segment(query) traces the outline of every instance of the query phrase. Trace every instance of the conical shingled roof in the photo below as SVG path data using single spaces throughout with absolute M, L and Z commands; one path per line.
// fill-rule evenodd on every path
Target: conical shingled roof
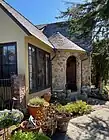
M 57 33 L 53 35 L 50 37 L 49 36 L 49 40 L 56 49 L 67 50 L 71 50 L 83 52 L 87 52 L 86 51 L 71 41 L 67 38 L 63 36 L 63 35 L 58 32 Z

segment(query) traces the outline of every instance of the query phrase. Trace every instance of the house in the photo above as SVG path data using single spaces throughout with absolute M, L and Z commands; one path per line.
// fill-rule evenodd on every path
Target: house
M 66 84 L 67 86 L 68 84 L 68 90 L 69 88 L 73 90 L 74 91 L 76 91 L 76 89 L 79 93 L 81 89 L 81 86 L 86 85 L 90 85 L 91 83 L 91 68 L 90 70 L 91 64 L 91 59 L 90 54 L 91 48 L 90 41 L 90 37 L 89 37 L 86 39 L 79 39 L 79 41 L 76 37 L 76 35 L 71 38 L 70 36 L 69 38 L 68 23 L 66 22 L 57 22 L 59 23 L 44 24 L 40 25 L 36 25 L 36 27 L 40 30 L 46 35 L 49 40 L 53 45 L 56 50 L 55 53 L 56 55 L 52 62 L 52 85 L 53 89 L 64 89 Z
M 13 89 L 12 96 L 13 96 L 19 99 L 19 102 L 24 104 L 28 102 L 29 99 L 35 96 L 41 96 L 45 93 L 52 89 L 65 89 L 65 85 L 69 89 L 80 92 L 82 85 L 90 84 L 91 79 L 90 68 L 91 60 L 89 56 L 87 55 L 87 51 L 79 45 L 76 44 L 70 40 L 60 32 L 58 31 L 48 36 L 44 31 L 48 25 L 42 26 L 42 28 L 34 25 L 27 19 L 7 3 L 2 0 L 0 0 L 0 80 L 4 80 L 12 78 L 12 85 Z M 0 91 L 0 95 L 2 94 Z

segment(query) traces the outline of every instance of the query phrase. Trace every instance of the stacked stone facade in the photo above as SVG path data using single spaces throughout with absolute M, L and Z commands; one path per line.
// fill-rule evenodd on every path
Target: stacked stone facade
M 86 85 L 84 86 L 90 85 L 91 81 L 91 72 L 90 59 L 88 58 L 82 61 L 82 84 L 83 86 Z
M 66 81 L 66 73 L 67 59 L 71 56 L 75 56 L 76 58 L 76 83 L 78 92 L 80 92 L 82 84 L 83 85 L 85 85 L 90 83 L 90 69 L 91 71 L 90 66 L 89 60 L 88 56 L 86 61 L 82 61 L 81 55 L 80 52 L 76 53 L 78 52 L 73 52 L 62 50 L 57 50 L 56 55 L 52 62 L 52 88 L 55 89 L 65 89 Z

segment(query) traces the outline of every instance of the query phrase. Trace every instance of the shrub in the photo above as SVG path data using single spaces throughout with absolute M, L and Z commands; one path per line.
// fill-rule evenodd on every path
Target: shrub
M 33 106 L 42 106 L 47 102 L 45 100 L 38 97 L 37 97 L 30 99 L 28 105 Z
M 17 131 L 19 132 L 15 132 L 14 135 L 13 134 L 9 140 L 49 140 L 51 139 L 43 134 L 40 134 L 31 132 L 27 132 Z
M 77 114 L 81 115 L 85 114 L 90 113 L 92 109 L 90 105 L 89 106 L 86 102 L 80 101 L 76 101 L 78 102 L 74 103 L 74 113 Z
M 102 93 L 108 95 L 109 93 L 109 86 L 103 86 L 103 88 Z
M 63 113 L 61 112 L 72 113 L 74 115 L 81 115 L 85 114 L 90 113 L 92 109 L 90 105 L 89 106 L 86 102 L 80 101 L 78 101 L 74 103 L 68 103 L 67 105 L 61 106 L 63 105 L 58 105 L 57 107 L 57 111 Z
M 6 110 L 0 111 L 0 128 L 7 128 L 12 125 L 15 125 L 21 122 L 24 117 L 23 113 L 22 112 L 18 110 L 13 109 L 11 110 Z

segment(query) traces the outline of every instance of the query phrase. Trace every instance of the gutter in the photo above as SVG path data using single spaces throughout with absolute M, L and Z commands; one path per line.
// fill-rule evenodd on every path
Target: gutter
M 50 75 L 51 79 L 51 83 L 50 81 L 51 85 L 51 94 L 52 92 L 52 88 L 53 90 L 52 85 L 52 62 L 56 56 L 57 49 L 55 47 L 51 42 L 49 39 L 48 39 L 51 44 L 52 44 L 54 53 L 55 53 L 54 56 L 50 59 L 50 63 L 51 69 L 50 67 L 51 71 L 51 77 Z
M 52 92 L 52 88 L 53 90 L 52 85 L 52 62 L 56 56 L 56 49 L 54 48 L 53 50 L 55 54 L 54 55 L 51 59 L 50 61 L 51 71 L 51 77 L 50 75 L 51 79 L 51 94 Z

